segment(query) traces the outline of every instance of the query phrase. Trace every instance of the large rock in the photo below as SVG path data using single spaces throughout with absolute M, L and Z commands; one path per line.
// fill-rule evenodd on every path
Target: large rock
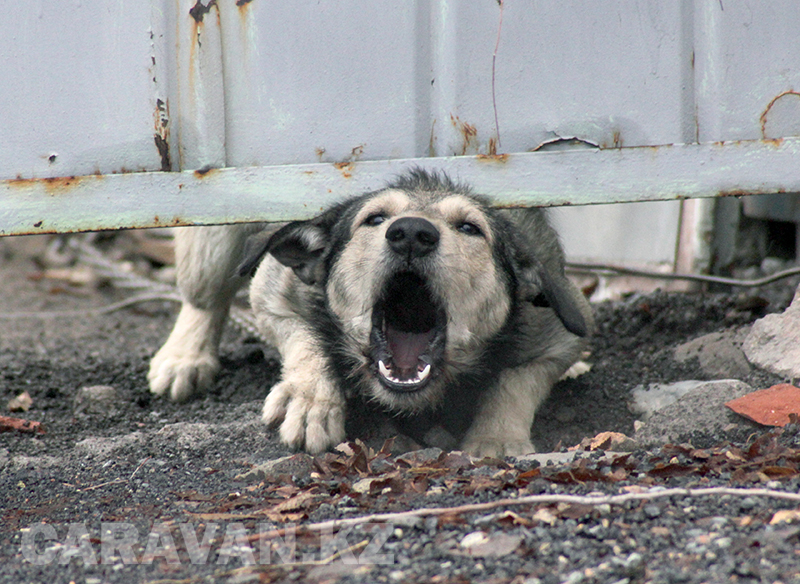
M 725 407 L 725 403 L 753 391 L 750 386 L 740 380 L 720 380 L 699 383 L 678 397 L 674 402 L 651 413 L 646 422 L 639 427 L 635 433 L 634 438 L 638 443 L 647 448 L 689 439 L 700 434 L 713 442 L 722 440 L 726 432 L 732 427 L 756 425 L 740 417 Z
M 749 328 L 730 329 L 701 336 L 679 346 L 674 350 L 674 357 L 680 364 L 693 359 L 697 359 L 704 375 L 711 379 L 719 379 L 742 378 L 750 373 L 751 367 L 742 349 L 743 342 L 748 333 Z
M 743 344 L 743 349 L 747 358 L 752 364 L 772 373 L 779 375 L 789 380 L 800 378 L 800 299 L 800 288 L 798 288 L 791 304 L 782 314 L 773 314 L 765 316 L 754 323 Z

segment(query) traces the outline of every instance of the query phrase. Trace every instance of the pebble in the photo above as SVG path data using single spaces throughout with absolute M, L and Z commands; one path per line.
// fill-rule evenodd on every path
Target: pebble
M 118 413 L 117 405 L 121 400 L 115 387 L 104 385 L 97 385 L 95 386 L 86 386 L 79 389 L 73 400 L 73 411 L 74 415 L 92 416 L 111 417 Z
M 655 518 L 660 516 L 662 512 L 660 506 L 653 504 L 645 505 L 643 509 L 645 515 L 649 518 Z

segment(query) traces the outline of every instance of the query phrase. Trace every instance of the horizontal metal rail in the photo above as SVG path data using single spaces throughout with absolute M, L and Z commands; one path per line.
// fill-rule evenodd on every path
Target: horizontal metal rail
M 260 221 L 281 221 L 311 217 L 333 202 L 358 193 L 380 188 L 390 179 L 413 167 L 443 171 L 455 179 L 472 185 L 476 192 L 488 195 L 500 206 L 545 206 L 597 204 L 756 194 L 800 192 L 800 138 L 626 148 L 504 154 L 497 156 L 467 156 L 291 165 L 178 172 L 151 172 L 38 179 L 17 179 L 0 181 L 0 235 L 65 232 Z

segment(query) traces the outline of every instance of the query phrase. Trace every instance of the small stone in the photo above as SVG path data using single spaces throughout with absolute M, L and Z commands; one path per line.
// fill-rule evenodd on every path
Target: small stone
M 655 518 L 661 516 L 661 508 L 657 505 L 652 504 L 644 506 L 643 511 L 645 515 L 649 518 Z
M 26 390 L 10 400 L 7 405 L 7 410 L 11 412 L 27 412 L 32 405 L 33 401 L 30 395 Z
M 236 476 L 234 480 L 246 482 L 254 482 L 265 481 L 270 482 L 278 480 L 281 476 L 308 476 L 314 469 L 314 461 L 313 457 L 305 453 L 297 453 L 297 454 L 286 456 L 257 465 L 246 472 Z
M 742 345 L 750 328 L 745 328 L 712 333 L 694 339 L 677 347 L 674 352 L 675 360 L 680 363 L 684 363 L 694 358 L 698 360 L 703 373 L 707 378 L 714 379 L 742 378 L 750 372 L 751 368 L 742 349 Z
M 121 400 L 116 389 L 112 386 L 100 385 L 95 386 L 86 386 L 79 389 L 73 401 L 73 412 L 77 415 L 110 417 L 118 413 L 118 409 L 117 405 Z
M 562 423 L 569 423 L 574 421 L 577 416 L 577 414 L 574 408 L 564 407 L 558 410 L 555 415 L 557 420 Z

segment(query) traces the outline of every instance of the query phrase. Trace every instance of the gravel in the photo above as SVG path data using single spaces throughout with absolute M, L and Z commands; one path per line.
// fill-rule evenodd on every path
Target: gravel
M 223 368 L 213 392 L 182 406 L 150 396 L 146 383 L 147 361 L 169 332 L 177 306 L 154 301 L 103 315 L 89 311 L 128 295 L 111 286 L 77 286 L 47 278 L 26 245 L 0 241 L 0 301 L 3 313 L 78 310 L 80 315 L 3 319 L 0 337 L 0 396 L 3 404 L 26 390 L 34 401 L 29 411 L 3 414 L 42 422 L 47 433 L 0 432 L 0 582 L 99 583 L 160 582 L 427 582 L 560 583 L 785 582 L 800 581 L 798 502 L 777 496 L 800 491 L 800 431 L 791 424 L 781 433 L 744 421 L 713 404 L 670 415 L 670 444 L 639 442 L 631 453 L 576 452 L 566 450 L 606 430 L 633 436 L 641 413 L 631 413 L 632 390 L 654 384 L 721 379 L 700 343 L 696 352 L 674 353 L 681 345 L 715 332 L 713 339 L 740 338 L 740 331 L 766 312 L 784 309 L 792 291 L 639 294 L 595 306 L 600 331 L 593 340 L 590 373 L 561 383 L 539 413 L 533 435 L 538 451 L 558 456 L 499 461 L 472 461 L 432 450 L 397 458 L 406 443 L 396 440 L 393 451 L 380 451 L 391 427 L 385 419 L 356 428 L 364 442 L 345 451 L 278 464 L 273 461 L 293 454 L 259 423 L 260 404 L 280 371 L 252 336 L 228 329 L 222 344 Z M 542 495 L 610 496 L 641 495 L 622 503 L 588 505 L 550 501 L 465 511 L 457 506 Z M 323 532 L 321 522 L 410 510 L 422 514 Z M 737 361 L 736 380 L 757 390 L 787 380 Z M 659 491 L 675 488 L 758 488 L 760 492 L 704 495 L 694 490 L 659 498 Z M 644 424 L 664 430 L 655 413 Z M 424 509 L 453 508 L 450 512 L 430 516 Z M 752 297 L 783 298 L 766 306 Z

